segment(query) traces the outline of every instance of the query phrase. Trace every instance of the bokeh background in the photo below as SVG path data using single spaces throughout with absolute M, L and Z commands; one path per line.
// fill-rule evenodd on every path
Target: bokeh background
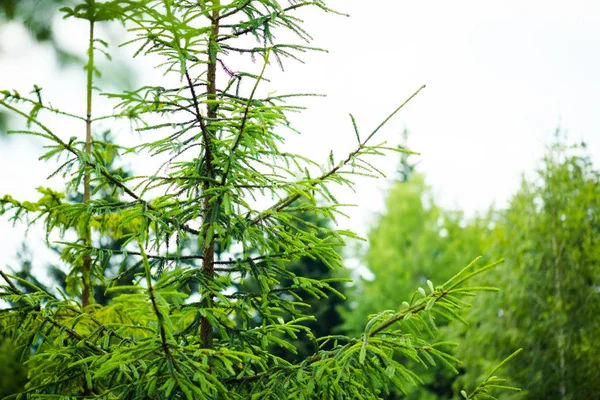
M 583 373 L 570 381 L 558 365 L 569 361 L 587 371 L 600 369 L 600 358 L 590 356 L 597 327 L 565 316 L 552 320 L 554 309 L 591 317 L 598 302 L 598 255 L 569 259 L 560 277 L 544 266 L 548 259 L 557 260 L 552 249 L 544 250 L 545 234 L 567 229 L 566 247 L 574 236 L 591 253 L 598 233 L 597 218 L 567 217 L 577 209 L 597 212 L 597 167 L 600 163 L 600 4 L 594 1 L 461 1 L 335 0 L 329 5 L 351 15 L 347 17 L 320 14 L 304 16 L 317 45 L 330 51 L 305 55 L 305 64 L 287 63 L 284 72 L 273 70 L 271 77 L 277 92 L 321 92 L 328 97 L 302 100 L 307 110 L 291 119 L 303 135 L 289 138 L 285 145 L 324 163 L 331 149 L 340 157 L 353 149 L 355 139 L 348 113 L 353 113 L 363 131 L 371 130 L 396 107 L 422 85 L 428 86 L 387 125 L 381 139 L 421 153 L 403 160 L 393 156 L 377 160 L 376 166 L 388 175 L 388 179 L 357 179 L 356 193 L 341 189 L 338 194 L 357 206 L 346 210 L 350 218 L 338 222 L 341 228 L 350 228 L 377 243 L 376 257 L 373 245 L 352 245 L 346 255 L 352 275 L 359 277 L 348 309 L 340 311 L 348 331 L 360 325 L 353 317 L 389 304 L 372 293 L 388 293 L 375 282 L 392 282 L 391 290 L 406 290 L 432 277 L 442 278 L 483 252 L 489 258 L 506 256 L 513 268 L 503 274 L 518 273 L 523 281 L 553 280 L 548 290 L 532 284 L 520 289 L 499 275 L 494 278 L 506 291 L 518 293 L 487 306 L 494 318 L 510 316 L 518 322 L 505 327 L 510 337 L 497 337 L 489 362 L 512 351 L 527 330 L 540 334 L 525 344 L 541 347 L 514 374 L 519 382 L 556 382 L 550 391 L 524 391 L 524 398 L 592 398 L 599 394 L 593 384 L 586 393 L 575 389 L 595 376 Z M 81 60 L 86 44 L 85 26 L 77 21 L 62 21 L 58 8 L 69 0 L 1 0 L 0 5 L 0 88 L 29 93 L 34 83 L 43 88 L 44 98 L 75 113 L 84 113 L 84 73 Z M 8 193 L 19 199 L 37 198 L 36 186 L 62 187 L 60 180 L 45 181 L 51 167 L 37 161 L 44 145 L 36 138 L 5 135 L 8 128 L 20 128 L 23 123 L 0 110 L 0 196 Z M 107 91 L 138 87 L 161 77 L 145 59 L 129 60 L 132 49 L 115 47 L 127 36 L 126 30 L 112 27 L 101 32 L 111 44 L 114 60 L 105 63 L 100 86 Z M 43 230 L 14 227 L 4 218 L 0 220 L 0 267 L 23 263 L 22 246 L 24 239 L 36 257 L 30 257 L 33 274 L 42 281 L 51 282 L 44 265 L 58 256 L 43 245 Z M 581 202 L 565 205 L 563 226 L 549 220 L 545 231 L 525 216 L 535 216 L 539 209 L 526 207 L 568 197 Z M 460 380 L 432 375 L 429 380 L 444 386 L 410 394 L 416 398 L 450 398 L 456 395 Z M 489 324 L 471 336 L 456 328 L 451 334 L 483 345 L 496 328 Z M 572 303 L 562 298 L 556 305 L 556 282 L 571 279 Z M 133 140 L 127 126 L 106 126 L 118 141 Z M 560 165 L 580 165 L 585 159 L 585 174 L 561 176 Z M 64 123 L 64 137 L 84 135 L 83 127 Z M 468 369 L 463 383 L 470 384 L 487 365 L 475 365 L 471 380 Z M 136 173 L 153 164 L 143 160 L 130 166 Z M 526 318 L 539 318 L 540 325 L 518 325 Z M 561 189 L 546 190 L 553 178 L 561 182 Z M 543 362 L 554 365 L 550 376 L 541 369 Z M 585 141 L 586 147 L 570 150 L 565 147 Z M 110 103 L 99 100 L 99 107 L 110 113 Z M 515 252 L 525 242 L 534 250 Z M 507 310 L 502 301 L 518 305 L 514 311 Z M 527 309 L 525 305 L 539 300 L 538 308 Z M 542 344 L 541 337 L 561 338 Z M 544 296 L 527 297 L 538 289 Z M 579 290 L 588 294 L 580 299 L 575 295 Z M 586 199 L 577 198 L 587 188 Z M 402 242 L 385 242 L 392 237 Z

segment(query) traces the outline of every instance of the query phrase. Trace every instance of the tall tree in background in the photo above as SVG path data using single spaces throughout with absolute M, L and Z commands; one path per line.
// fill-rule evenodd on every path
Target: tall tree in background
M 50 46 L 55 60 L 60 68 L 84 67 L 86 63 L 85 57 L 68 49 L 59 39 L 60 33 L 57 28 L 57 23 L 62 17 L 60 7 L 76 4 L 76 0 L 0 0 L 0 29 L 10 23 L 22 25 L 27 33 L 37 44 Z M 112 54 L 118 62 L 118 68 L 110 63 L 103 63 L 96 73 L 102 75 L 101 84 L 113 87 L 133 87 L 135 76 L 131 68 L 119 54 Z M 10 127 L 8 115 L 4 110 L 0 110 L 0 136 L 1 138 Z M 5 37 L 0 37 L 0 63 L 4 62 L 1 57 L 8 58 L 2 51 L 2 41 Z M 104 38 L 107 42 L 112 43 L 112 38 Z M 46 59 L 42 62 L 47 66 L 50 61 Z M 77 33 L 69 32 L 71 36 L 77 36 Z M 27 50 L 35 53 L 34 49 Z
M 526 350 L 513 366 L 510 375 L 522 385 L 524 391 L 513 396 L 518 398 L 537 399 L 585 399 L 600 398 L 600 369 L 597 364 L 600 351 L 600 252 L 600 176 L 582 147 L 569 147 L 559 142 L 549 150 L 535 179 L 524 180 L 520 190 L 513 198 L 508 209 L 497 221 L 494 236 L 496 253 L 506 256 L 506 267 L 493 274 L 494 284 L 502 289 L 499 295 L 477 300 L 471 314 L 482 317 L 477 329 L 468 329 L 460 338 L 459 355 L 466 360 L 469 367 L 465 381 L 476 382 L 495 359 L 501 359 L 515 344 L 526 344 Z
M 43 43 L 47 43 L 51 45 L 57 56 L 58 61 L 64 64 L 83 59 L 79 56 L 64 49 L 57 39 L 54 26 L 55 19 L 59 16 L 59 10 L 61 7 L 74 2 L 70 0 L 2 0 L 0 3 L 0 24 L 11 22 L 15 22 L 23 25 L 35 41 Z
M 385 211 L 377 216 L 368 235 L 368 243 L 361 260 L 374 276 L 371 280 L 360 279 L 353 294 L 355 306 L 345 311 L 345 327 L 351 331 L 360 331 L 367 315 L 375 313 L 382 309 L 402 309 L 402 302 L 409 299 L 414 287 L 426 287 L 428 279 L 434 282 L 445 281 L 473 259 L 485 253 L 487 224 L 488 218 L 477 218 L 467 221 L 461 212 L 453 212 L 445 210 L 436 205 L 432 191 L 425 183 L 423 176 L 415 172 L 414 164 L 406 155 L 402 155 L 397 181 L 393 182 L 386 196 Z M 456 376 L 443 368 L 432 368 L 424 375 L 425 384 L 411 391 L 408 397 L 395 393 L 387 398 L 433 399 L 451 398 L 456 394 L 451 387 Z M 447 321 L 439 320 L 442 325 Z
M 394 182 L 387 195 L 385 211 L 377 217 L 368 235 L 369 245 L 365 252 L 363 262 L 374 276 L 373 280 L 361 280 L 357 297 L 360 301 L 357 309 L 363 312 L 351 312 L 359 318 L 376 311 L 381 307 L 395 309 L 412 293 L 412 287 L 426 285 L 427 280 L 444 281 L 459 270 L 461 265 L 467 264 L 483 253 L 485 238 L 484 231 L 485 219 L 477 220 L 467 224 L 461 212 L 452 212 L 439 208 L 435 203 L 431 190 L 425 185 L 422 175 L 413 174 L 406 182 Z M 361 321 L 350 322 L 356 327 L 360 327 Z
M 432 364 L 440 361 L 453 370 L 458 361 L 418 331 L 434 329 L 433 315 L 456 318 L 463 305 L 458 299 L 488 289 L 464 287 L 465 281 L 496 266 L 471 264 L 443 284 L 420 289 L 401 310 L 382 312 L 367 321 L 361 336 L 330 335 L 316 339 L 320 346 L 311 356 L 292 363 L 270 352 L 275 344 L 294 352 L 296 347 L 284 338 L 295 338 L 313 316 L 305 312 L 306 299 L 335 292 L 329 282 L 297 275 L 285 266 L 307 256 L 336 269 L 343 265 L 337 250 L 354 233 L 299 221 L 301 212 L 333 220 L 342 206 L 328 188 L 333 184 L 351 185 L 352 174 L 378 174 L 369 157 L 397 149 L 371 143 L 374 136 L 420 89 L 399 106 L 376 129 L 362 135 L 353 117 L 356 149 L 340 158 L 332 152 L 326 166 L 278 148 L 290 126 L 286 114 L 299 109 L 285 102 L 300 95 L 274 95 L 260 89 L 274 61 L 279 64 L 314 49 L 297 13 L 301 9 L 335 13 L 322 1 L 281 3 L 270 0 L 222 2 L 218 1 L 123 0 L 105 1 L 85 0 L 63 11 L 67 17 L 81 19 L 88 25 L 85 114 L 58 109 L 45 102 L 36 86 L 36 97 L 21 96 L 17 91 L 3 90 L 0 106 L 27 120 L 29 127 L 19 132 L 44 140 L 47 151 L 40 159 L 61 161 L 56 173 L 68 179 L 67 193 L 83 192 L 81 201 L 69 201 L 66 193 L 46 188 L 40 201 L 20 201 L 7 194 L 0 199 L 0 211 L 16 221 L 43 220 L 50 234 L 58 234 L 61 256 L 68 268 L 66 291 L 57 295 L 1 270 L 0 298 L 15 305 L 0 312 L 0 327 L 22 350 L 36 349 L 29 361 L 31 372 L 26 394 L 33 397 L 48 395 L 84 398 L 140 399 L 155 398 L 218 399 L 279 398 L 302 399 L 379 398 L 391 383 L 401 391 L 407 384 L 419 384 L 419 377 L 393 355 Z M 160 56 L 165 73 L 177 77 L 132 91 L 104 94 L 117 105 L 113 115 L 95 115 L 97 55 L 107 47 L 97 27 L 112 20 L 129 25 L 140 53 Z M 135 157 L 144 151 L 163 162 L 160 168 L 131 178 L 109 169 L 104 142 L 96 136 L 98 121 L 129 119 L 142 131 L 139 146 L 117 148 L 121 156 Z M 103 266 L 114 257 L 141 268 L 131 285 L 122 286 L 107 277 Z M 44 124 L 41 118 L 48 112 L 76 120 L 81 126 L 81 137 L 66 138 L 60 128 Z M 465 399 L 488 398 L 499 382 L 493 371 Z M 234 71 L 228 66 L 231 53 L 262 60 L 249 71 Z M 122 293 L 105 306 L 97 302 L 95 288 L 108 282 L 107 290 Z M 307 44 L 275 42 L 274 32 L 304 40 Z M 106 236 L 124 241 L 122 250 L 102 247 Z M 249 278 L 258 283 L 255 292 L 235 288 Z M 98 197 L 97 191 L 110 187 L 115 195 L 109 200 Z M 187 255 L 182 243 L 194 241 L 197 251 Z M 258 39 L 253 47 L 240 37 Z M 19 283 L 34 289 L 29 293 L 19 288 Z M 198 297 L 191 297 L 191 286 L 197 287 Z

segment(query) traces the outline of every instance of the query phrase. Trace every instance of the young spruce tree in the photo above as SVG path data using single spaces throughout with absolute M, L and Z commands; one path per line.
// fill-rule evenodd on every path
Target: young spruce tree
M 421 288 L 397 311 L 384 311 L 368 320 L 360 338 L 333 335 L 314 339 L 318 349 L 309 357 L 293 363 L 270 352 L 274 344 L 293 352 L 292 340 L 312 317 L 304 307 L 306 297 L 322 298 L 337 294 L 330 282 L 298 276 L 284 266 L 303 257 L 318 259 L 334 269 L 342 265 L 336 249 L 354 234 L 300 220 L 299 214 L 308 213 L 334 220 L 342 205 L 330 194 L 330 184 L 352 185 L 351 174 L 379 174 L 365 158 L 396 150 L 373 142 L 374 137 L 405 102 L 369 134 L 361 134 L 352 117 L 356 149 L 337 161 L 332 152 L 325 167 L 302 156 L 281 151 L 278 147 L 292 129 L 286 115 L 299 109 L 285 102 L 302 95 L 261 95 L 259 87 L 272 63 L 281 64 L 313 48 L 297 12 L 308 8 L 339 15 L 322 1 L 222 0 L 83 0 L 73 7 L 63 9 L 66 18 L 84 19 L 88 25 L 87 92 L 84 115 L 60 110 L 43 100 L 38 85 L 30 98 L 5 89 L 0 102 L 3 108 L 26 119 L 28 128 L 17 133 L 39 136 L 48 150 L 42 160 L 58 159 L 62 164 L 55 172 L 69 180 L 68 192 L 83 188 L 82 202 L 69 201 L 66 193 L 43 187 L 39 201 L 19 201 L 6 194 L 1 200 L 1 212 L 16 221 L 43 220 L 49 235 L 61 234 L 61 259 L 69 269 L 67 289 L 58 296 L 4 271 L 0 298 L 11 305 L 0 312 L 0 326 L 22 352 L 34 352 L 28 360 L 30 382 L 19 398 L 194 399 L 376 399 L 391 383 L 399 388 L 421 382 L 416 373 L 395 360 L 398 353 L 425 365 L 440 362 L 455 370 L 458 361 L 443 350 L 446 343 L 429 343 L 427 333 L 434 328 L 434 316 L 455 319 L 464 304 L 459 298 L 487 288 L 464 288 L 462 283 L 494 265 L 476 268 L 473 263 L 443 285 Z M 162 82 L 133 91 L 103 95 L 116 102 L 112 116 L 94 113 L 96 56 L 108 50 L 96 27 L 113 21 L 124 23 L 135 37 L 128 44 L 139 47 L 135 55 L 157 54 L 165 73 L 179 78 L 178 85 Z M 109 169 L 105 142 L 95 137 L 97 123 L 127 118 L 137 125 L 142 137 L 139 146 L 119 148 L 123 158 L 145 152 L 165 161 L 159 171 L 126 178 Z M 102 268 L 112 256 L 144 271 L 130 286 L 109 285 L 108 291 L 125 292 L 104 305 L 96 303 L 93 289 L 107 280 Z M 64 138 L 59 126 L 46 125 L 41 118 L 45 111 L 81 121 L 81 137 Z M 504 386 L 493 374 L 464 398 L 489 398 L 489 390 Z M 261 62 L 251 71 L 234 71 L 229 60 L 235 53 Z M 105 236 L 125 240 L 123 250 L 101 247 Z M 274 33 L 287 31 L 301 44 L 276 42 Z M 109 186 L 116 192 L 110 200 L 95 193 Z M 252 277 L 254 291 L 244 291 L 241 283 Z M 195 241 L 198 251 L 191 252 L 181 243 Z M 21 291 L 18 284 L 31 286 L 34 291 Z M 191 298 L 190 287 L 197 288 L 197 295 Z

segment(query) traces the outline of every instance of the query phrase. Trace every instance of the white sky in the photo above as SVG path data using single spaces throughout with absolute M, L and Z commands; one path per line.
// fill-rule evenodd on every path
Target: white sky
M 461 208 L 471 213 L 484 210 L 493 203 L 501 207 L 517 189 L 521 172 L 532 173 L 558 125 L 573 139 L 586 141 L 598 169 L 600 164 L 600 4 L 596 1 L 464 1 L 336 0 L 331 5 L 350 14 L 351 18 L 322 14 L 307 16 L 307 27 L 316 39 L 315 45 L 329 49 L 329 54 L 314 54 L 304 57 L 305 65 L 287 65 L 285 74 L 272 75 L 279 92 L 319 92 L 329 97 L 304 102 L 311 108 L 293 121 L 305 135 L 288 141 L 293 150 L 325 161 L 331 148 L 340 158 L 353 148 L 355 140 L 348 113 L 354 114 L 364 135 L 424 83 L 428 87 L 380 132 L 380 139 L 397 143 L 404 127 L 411 132 L 409 148 L 420 152 L 420 166 L 444 206 Z M 44 88 L 45 99 L 83 113 L 84 94 L 79 85 L 84 81 L 82 71 L 57 71 L 50 50 L 36 49 L 14 25 L 0 29 L 0 89 L 16 88 L 25 93 L 36 83 Z M 38 139 L 15 138 L 0 143 L 0 196 L 7 192 L 20 199 L 36 198 L 32 188 L 44 184 L 61 189 L 59 182 L 44 183 L 49 167 L 37 161 L 42 143 Z M 340 199 L 360 206 L 348 211 L 352 218 L 341 225 L 365 234 L 374 213 L 381 209 L 387 182 L 359 179 L 356 193 Z M 21 230 L 14 230 L 2 219 L 0 226 L 2 256 L 0 267 L 22 240 Z M 86 36 L 76 23 L 69 23 L 62 36 L 72 48 L 84 50 Z M 398 163 L 397 157 L 377 160 L 377 166 L 392 175 Z M 83 129 L 73 128 L 65 137 L 83 134 Z M 148 79 L 148 72 L 141 72 L 140 80 Z

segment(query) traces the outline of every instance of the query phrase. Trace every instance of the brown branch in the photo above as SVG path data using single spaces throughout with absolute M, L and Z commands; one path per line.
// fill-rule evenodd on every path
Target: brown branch
M 309 247 L 307 248 L 293 252 L 272 254 L 250 258 L 222 261 L 217 260 L 213 261 L 214 264 L 225 265 L 234 265 L 244 263 L 256 262 L 271 258 L 276 258 L 286 256 L 291 256 L 304 253 L 313 249 Z M 155 259 L 167 261 L 174 260 L 187 260 L 202 259 L 202 255 L 190 255 L 184 256 L 168 255 L 164 256 L 147 254 L 146 257 L 150 259 Z M 124 255 L 143 256 L 140 252 L 121 250 L 114 250 L 106 248 L 100 248 L 88 247 L 88 249 L 93 249 L 100 251 L 110 252 L 114 254 Z
M 0 274 L 10 287 L 16 294 L 18 294 L 22 295 L 22 292 L 11 282 L 9 278 L 4 272 L 0 270 Z
M 87 70 L 87 106 L 86 119 L 85 150 L 86 157 L 90 158 L 92 151 L 92 100 L 94 63 L 94 20 L 90 19 L 88 59 Z M 94 298 L 91 273 L 92 266 L 92 262 L 90 254 L 85 254 L 83 258 L 82 279 L 82 306 L 85 307 L 94 302 Z M 83 186 L 84 190 L 83 197 L 83 201 L 86 206 L 89 206 L 91 195 L 91 188 L 90 181 L 91 173 L 89 168 L 84 168 Z M 86 245 L 92 246 L 91 228 L 88 221 L 84 227 L 83 240 Z
M 217 97 L 216 76 L 218 47 L 217 42 L 220 26 L 219 22 L 220 0 L 214 0 L 213 5 L 211 32 L 208 43 L 207 88 L 207 118 L 211 121 L 217 118 L 216 104 L 213 104 Z M 215 272 L 214 267 L 214 251 L 215 241 L 214 234 L 212 224 L 207 222 L 214 207 L 219 208 L 219 202 L 217 201 L 211 204 L 212 196 L 205 196 L 203 203 L 203 211 L 204 215 L 203 222 L 202 244 L 203 246 L 202 257 L 203 263 L 202 268 L 203 272 L 208 279 L 214 279 Z M 209 320 L 203 316 L 201 320 L 200 329 L 200 334 L 202 343 L 204 348 L 212 348 L 213 336 L 213 328 Z M 205 160 L 206 168 L 210 178 L 216 179 L 212 164 L 211 142 L 210 142 L 212 133 L 210 129 L 207 129 L 207 135 L 205 138 Z M 209 309 L 213 307 L 214 298 L 211 292 L 205 293 L 205 308 Z M 211 187 L 211 184 L 206 181 L 203 184 L 203 190 L 205 194 Z M 189 88 L 193 91 L 193 85 Z
M 191 91 L 193 104 L 194 108 L 194 114 L 196 118 L 200 125 L 204 143 L 205 153 L 205 162 L 209 171 L 212 167 L 212 155 L 210 145 L 210 138 L 208 130 L 199 108 L 199 103 L 198 98 L 195 91 L 195 87 L 189 73 L 189 71 L 186 66 L 185 75 L 188 83 L 188 87 Z
M 231 164 L 233 160 L 235 152 L 241 141 L 245 128 L 247 122 L 251 104 L 259 84 L 262 79 L 268 64 L 268 52 L 265 57 L 264 64 L 262 70 L 255 83 L 249 98 L 248 99 L 245 106 L 244 113 L 237 136 L 230 150 L 230 153 L 227 161 L 227 165 L 222 177 L 221 186 L 225 186 L 231 168 Z
M 46 320 L 50 322 L 54 326 L 59 329 L 62 329 L 75 339 L 82 342 L 89 348 L 97 353 L 105 355 L 106 351 L 90 343 L 82 336 L 72 329 L 68 327 L 61 324 L 50 317 L 46 317 Z

